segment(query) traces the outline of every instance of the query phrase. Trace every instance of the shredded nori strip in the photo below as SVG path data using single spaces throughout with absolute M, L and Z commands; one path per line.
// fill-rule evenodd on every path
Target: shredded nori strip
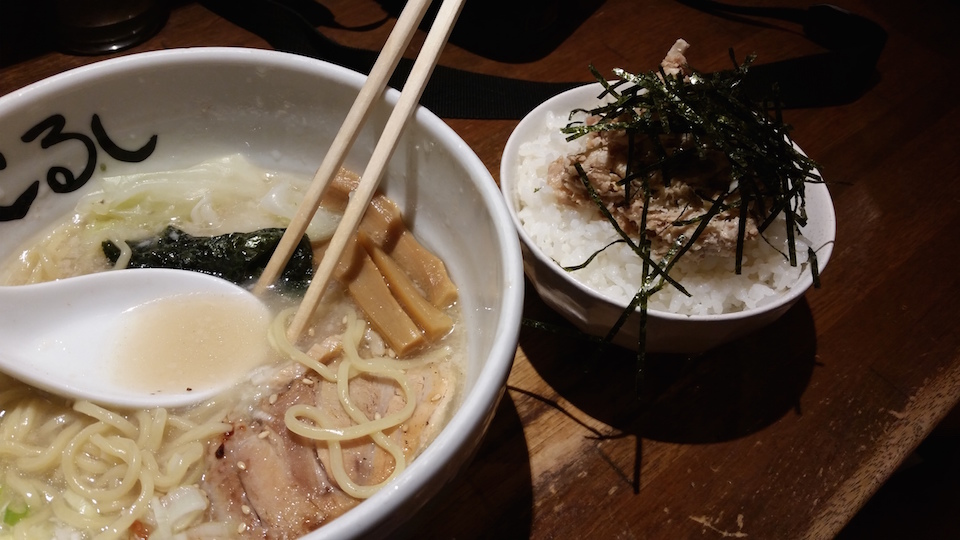
M 192 236 L 173 226 L 168 226 L 157 236 L 140 240 L 127 240 L 126 243 L 132 251 L 131 259 L 126 268 L 170 268 L 194 271 L 217 276 L 242 286 L 248 285 L 259 277 L 276 248 L 284 232 L 283 228 L 267 228 L 247 233 L 232 233 L 209 237 Z M 308 237 L 304 235 L 276 284 L 278 291 L 285 293 L 301 293 L 306 290 L 313 276 L 313 253 Z M 110 240 L 102 243 L 103 253 L 115 265 L 122 250 Z

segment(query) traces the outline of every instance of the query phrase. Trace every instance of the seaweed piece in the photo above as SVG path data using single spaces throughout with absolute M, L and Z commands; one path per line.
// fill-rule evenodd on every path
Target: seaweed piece
M 284 228 L 267 228 L 247 233 L 232 233 L 209 237 L 192 236 L 173 226 L 168 226 L 159 235 L 141 240 L 125 241 L 132 253 L 127 268 L 168 268 L 188 270 L 214 275 L 240 285 L 246 285 L 259 277 L 276 248 L 284 232 Z M 313 276 L 313 253 L 308 237 L 304 235 L 276 284 L 279 291 L 289 293 L 301 293 L 306 290 Z M 116 264 L 123 250 L 113 242 L 108 240 L 102 243 L 103 252 L 112 263 Z

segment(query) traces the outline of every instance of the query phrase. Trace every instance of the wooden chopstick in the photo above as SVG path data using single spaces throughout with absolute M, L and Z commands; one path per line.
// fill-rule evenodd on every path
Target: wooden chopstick
M 394 71 L 432 0 L 414 0 L 406 4 L 363 85 L 319 167 L 296 212 L 254 288 L 254 293 L 260 295 L 277 280 L 296 248 L 319 207 L 323 194 L 340 168 L 370 112 L 373 102 L 381 96 L 391 75 Z
M 417 105 L 462 8 L 464 0 L 444 0 L 428 33 L 404 86 L 397 103 L 388 119 L 356 190 L 352 194 L 343 216 L 319 264 L 318 268 L 288 329 L 287 336 L 293 342 L 297 341 L 317 307 L 335 268 L 348 242 L 355 232 L 374 194 L 401 135 Z M 292 245 L 286 248 L 291 254 L 317 209 L 323 190 L 329 182 L 329 178 L 325 178 L 321 187 L 315 189 L 311 186 L 310 192 L 317 191 L 316 199 L 302 203 L 297 215 L 308 213 L 307 218 L 300 218 L 303 222 L 303 229 L 288 242 Z M 339 162 L 329 172 L 331 179 L 343 161 L 341 156 Z M 368 111 L 357 112 L 365 117 Z M 290 254 L 286 254 L 283 259 L 289 259 Z M 373 100 L 365 105 L 370 108 Z M 403 41 L 409 43 L 409 35 Z M 352 143 L 355 133 L 350 138 Z M 285 266 L 286 260 L 279 267 Z

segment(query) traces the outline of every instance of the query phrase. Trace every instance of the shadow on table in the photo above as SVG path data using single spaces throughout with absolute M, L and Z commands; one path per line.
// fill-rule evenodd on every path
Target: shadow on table
M 524 63 L 538 60 L 546 56 L 568 37 L 603 4 L 605 0 L 529 0 L 521 3 L 511 0 L 486 0 L 482 2 L 466 2 L 450 38 L 450 42 L 473 53 L 496 61 L 508 63 Z M 406 0 L 377 0 L 386 12 L 396 18 L 405 4 Z M 420 27 L 428 28 L 440 2 L 434 2 Z
M 474 458 L 448 485 L 392 537 L 397 538 L 456 538 L 460 540 L 474 538 L 529 538 L 532 526 L 533 496 L 529 453 L 523 433 L 523 427 L 516 408 L 508 392 L 501 401 L 491 424 Z
M 599 354 L 595 344 L 569 337 L 576 331 L 543 304 L 528 287 L 527 317 L 571 328 L 569 333 L 558 336 L 526 328 L 521 335 L 521 346 L 539 375 L 573 407 L 616 430 L 610 437 L 635 437 L 638 442 L 633 482 L 635 489 L 639 485 L 640 441 L 644 439 L 686 444 L 711 443 L 736 439 L 761 430 L 789 413 L 801 414 L 800 399 L 816 364 L 816 334 L 810 308 L 803 299 L 777 321 L 752 335 L 697 356 L 654 354 L 648 356 L 639 393 L 635 378 L 636 354 L 613 346 Z
M 684 443 L 708 443 L 735 439 L 760 430 L 792 411 L 800 414 L 800 398 L 814 370 L 816 345 L 812 316 L 806 303 L 801 301 L 779 320 L 758 333 L 696 357 L 657 355 L 649 356 L 646 375 L 639 395 L 634 382 L 635 353 L 615 348 L 596 358 L 596 345 L 575 338 L 573 330 L 560 336 L 525 327 L 521 332 L 520 345 L 541 377 L 575 408 L 616 430 L 611 437 L 632 437 L 639 441 L 631 484 L 638 489 L 642 439 Z M 532 397 L 559 408 L 555 401 L 511 387 L 504 397 L 475 458 L 395 536 L 402 538 L 528 538 L 532 529 L 533 491 L 530 458 L 515 400 Z M 525 316 L 566 328 L 570 325 L 544 305 L 529 286 Z

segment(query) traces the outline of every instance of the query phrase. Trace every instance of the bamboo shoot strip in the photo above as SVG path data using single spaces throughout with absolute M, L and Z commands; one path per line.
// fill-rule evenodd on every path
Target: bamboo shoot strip
M 425 336 L 392 294 L 379 270 L 365 250 L 354 238 L 346 246 L 335 271 L 337 280 L 346 285 L 350 295 L 366 315 L 371 324 L 397 354 L 401 357 L 425 344 Z
M 411 318 L 424 332 L 428 340 L 433 341 L 438 339 L 449 333 L 453 326 L 453 321 L 447 314 L 433 306 L 419 291 L 416 286 L 394 259 L 377 246 L 364 241 L 365 237 L 361 237 L 361 242 L 370 257 L 376 265 L 393 295 Z
M 394 203 L 387 198 L 378 196 L 371 204 L 370 208 L 360 225 L 360 234 L 393 258 L 419 288 L 434 307 L 441 309 L 448 307 L 457 300 L 457 288 L 451 279 L 442 260 L 419 243 L 411 232 L 406 228 Z
M 440 259 L 419 243 L 403 222 L 400 210 L 392 201 L 378 193 L 371 202 L 359 226 L 356 239 L 373 261 L 388 288 L 384 289 L 377 284 L 375 293 L 365 292 L 368 296 L 383 295 L 377 302 L 367 301 L 374 305 L 381 304 L 390 305 L 397 301 L 406 314 L 423 332 L 428 342 L 442 338 L 453 328 L 453 322 L 445 310 L 457 300 L 457 290 Z M 323 197 L 322 205 L 330 211 L 343 211 L 352 190 L 357 187 L 358 176 L 342 168 Z M 342 256 L 334 277 L 347 286 L 358 271 L 359 260 L 352 241 Z M 376 317 L 399 316 L 388 310 L 363 310 L 367 318 L 376 328 L 390 328 L 387 321 L 376 321 Z M 326 247 L 325 243 L 314 243 L 315 259 L 322 260 Z M 394 299 L 385 297 L 389 292 Z M 400 350 L 407 350 L 401 344 Z
M 391 256 L 417 286 L 431 304 L 441 310 L 450 306 L 457 300 L 457 288 L 451 279 L 442 260 L 419 243 L 403 222 L 401 212 L 394 202 L 379 193 L 373 199 L 359 226 L 359 234 Z M 343 209 L 338 205 L 345 204 L 351 191 L 355 189 L 357 184 L 357 177 L 342 171 L 333 183 L 324 198 L 324 206 L 331 209 Z

